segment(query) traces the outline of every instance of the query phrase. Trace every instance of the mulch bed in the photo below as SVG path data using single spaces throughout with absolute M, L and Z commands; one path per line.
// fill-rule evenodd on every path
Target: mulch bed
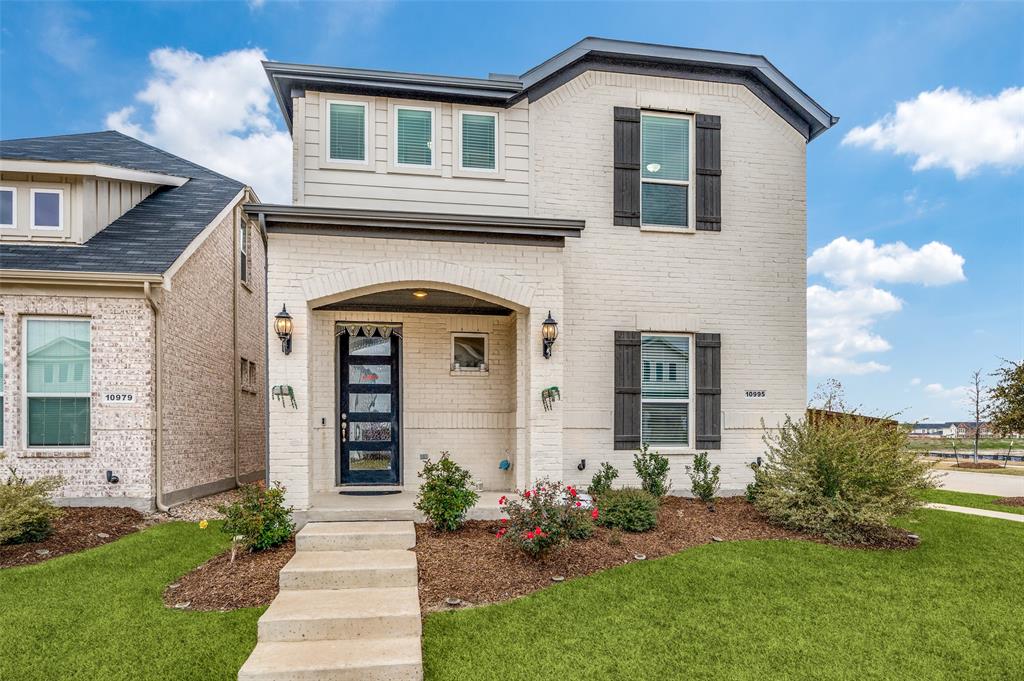
M 439 533 L 427 524 L 416 524 L 420 600 L 423 613 L 446 608 L 445 599 L 456 598 L 470 605 L 510 600 L 552 585 L 552 577 L 575 578 L 636 560 L 635 554 L 643 554 L 647 560 L 669 555 L 690 547 L 713 542 L 713 537 L 726 541 L 735 540 L 798 539 L 825 542 L 821 539 L 770 525 L 747 501 L 740 497 L 719 499 L 715 512 L 709 512 L 704 504 L 692 499 L 670 496 L 660 508 L 658 526 L 649 532 L 636 534 L 600 528 L 588 540 L 576 541 L 540 560 L 531 559 L 507 542 L 498 540 L 495 535 L 501 524 L 497 521 L 471 521 L 455 533 Z M 903 531 L 894 529 L 892 534 L 876 544 L 860 548 L 913 548 L 918 542 Z
M 63 515 L 53 523 L 54 531 L 47 539 L 40 542 L 0 545 L 0 568 L 29 565 L 39 563 L 60 556 L 99 546 L 142 529 L 149 524 L 145 515 L 131 508 L 109 507 L 71 507 L 63 509 Z
M 295 552 L 294 539 L 276 548 L 254 553 L 240 551 L 232 564 L 229 551 L 216 556 L 167 587 L 162 595 L 166 606 L 181 609 L 208 611 L 222 611 L 269 605 L 279 591 L 279 571 L 289 560 Z
M 953 467 L 967 469 L 992 469 L 1003 468 L 1003 465 L 995 462 L 959 462 Z
M 1015 507 L 1024 507 L 1024 497 L 1020 496 L 1016 497 L 1004 497 L 993 500 L 993 503 L 999 505 Z

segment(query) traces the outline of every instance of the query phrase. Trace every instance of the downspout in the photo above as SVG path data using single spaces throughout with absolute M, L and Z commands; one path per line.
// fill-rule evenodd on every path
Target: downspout
M 154 379 L 156 435 L 155 442 L 155 505 L 159 511 L 165 513 L 169 511 L 169 507 L 163 503 L 162 496 L 162 401 L 162 321 L 160 306 L 154 296 L 150 282 L 146 280 L 143 284 L 145 297 L 153 313 L 154 325 L 155 379 Z
M 265 468 L 264 477 L 265 487 L 269 489 L 270 485 L 270 419 L 271 387 L 269 383 L 269 357 L 270 353 L 268 316 L 269 312 L 269 240 L 266 228 L 265 214 L 260 213 L 258 217 L 261 235 L 264 246 L 264 317 L 263 322 L 265 350 L 264 363 L 264 386 L 265 406 L 264 419 L 265 441 Z
M 238 341 L 237 319 L 238 311 L 238 290 L 241 280 L 241 272 L 239 230 L 242 223 L 237 213 L 233 213 L 232 228 L 232 250 L 234 262 L 233 272 L 237 273 L 232 282 L 232 339 L 233 357 L 232 361 L 233 389 L 232 401 L 233 405 L 233 460 L 234 480 L 236 488 L 241 486 L 239 475 L 239 439 L 238 434 L 239 422 L 240 360 Z

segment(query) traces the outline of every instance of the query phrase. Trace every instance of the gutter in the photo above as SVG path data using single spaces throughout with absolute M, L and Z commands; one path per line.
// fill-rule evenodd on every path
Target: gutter
M 162 405 L 162 390 L 163 386 L 162 375 L 162 319 L 160 305 L 155 299 L 153 290 L 150 282 L 146 281 L 143 285 L 145 297 L 153 312 L 154 320 L 155 376 L 154 380 L 156 433 L 155 444 L 155 494 L 154 498 L 156 507 L 159 511 L 165 513 L 169 512 L 169 506 L 163 503 L 162 480 L 162 446 L 163 442 Z

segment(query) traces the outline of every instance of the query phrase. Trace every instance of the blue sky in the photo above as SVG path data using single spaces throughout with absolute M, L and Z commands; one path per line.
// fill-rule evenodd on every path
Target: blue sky
M 587 35 L 763 54 L 842 122 L 808 147 L 808 251 L 810 258 L 811 387 L 832 375 L 844 383 L 849 401 L 873 412 L 903 411 L 908 418 L 943 420 L 966 417 L 961 391 L 974 367 L 991 372 L 1000 358 L 1024 358 L 1024 102 L 1024 4 L 872 4 L 410 3 L 18 3 L 0 5 L 0 135 L 3 139 L 104 129 L 114 126 L 254 184 L 263 197 L 287 201 L 287 137 L 256 65 L 261 53 L 275 60 L 478 76 L 492 72 L 521 73 Z

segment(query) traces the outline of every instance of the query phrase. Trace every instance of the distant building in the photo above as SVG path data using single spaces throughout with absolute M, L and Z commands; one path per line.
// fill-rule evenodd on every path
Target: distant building
M 948 438 L 957 437 L 956 432 L 956 424 L 951 422 L 943 423 L 919 423 L 914 425 L 910 433 L 911 437 L 941 437 Z

